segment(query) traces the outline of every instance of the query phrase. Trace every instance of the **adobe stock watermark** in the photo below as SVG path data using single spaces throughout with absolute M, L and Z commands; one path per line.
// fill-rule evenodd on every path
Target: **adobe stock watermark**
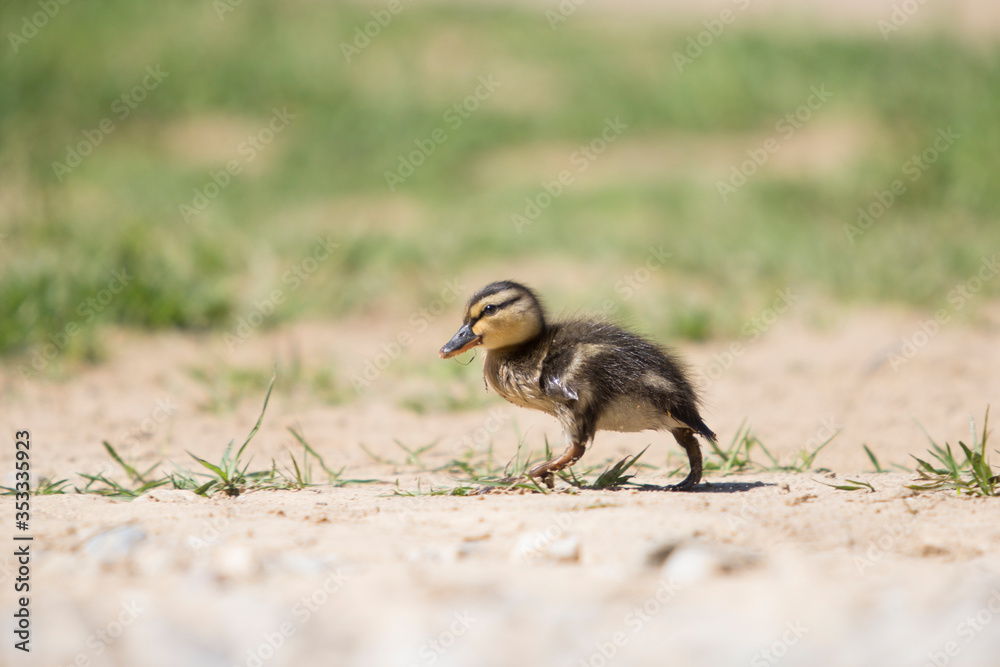
M 381 375 L 414 341 L 414 333 L 421 333 L 446 310 L 447 306 L 455 302 L 466 290 L 457 277 L 446 281 L 438 296 L 428 304 L 411 313 L 408 319 L 409 328 L 399 332 L 393 340 L 382 343 L 380 352 L 365 361 L 361 373 L 352 374 L 351 381 L 356 393 L 359 394 L 377 380 Z
M 692 64 L 723 34 L 727 27 L 735 22 L 737 16 L 732 9 L 726 8 L 721 11 L 717 17 L 703 21 L 705 29 L 689 37 L 683 52 L 675 51 L 673 55 L 673 61 L 679 73 L 683 74 L 686 67 Z M 737 11 L 745 11 L 750 5 L 750 0 L 733 0 L 733 4 L 737 7 Z
M 467 610 L 460 613 L 455 612 L 449 625 L 436 636 L 423 644 L 418 648 L 417 655 L 418 661 L 409 663 L 408 667 L 429 667 L 437 663 L 446 652 L 453 648 L 460 638 L 466 634 L 471 627 L 475 624 L 477 619 L 473 618 L 470 612 Z
M 220 538 L 222 534 L 228 530 L 231 524 L 232 515 L 239 513 L 240 509 L 233 507 L 227 507 L 224 514 L 213 514 L 210 519 L 202 520 L 198 535 L 188 535 L 186 542 L 187 546 L 197 555 L 201 554 Z
M 645 286 L 651 280 L 653 273 L 666 266 L 668 258 L 673 257 L 672 253 L 666 252 L 662 244 L 657 246 L 649 246 L 647 256 L 644 262 L 632 271 L 624 275 L 614 283 L 615 292 L 621 296 L 623 303 L 631 300 L 639 290 Z M 621 306 L 619 302 L 612 298 L 607 298 L 593 315 L 600 318 L 610 318 L 616 315 Z
M 560 0 L 556 10 L 548 9 L 544 13 L 550 27 L 554 32 L 561 23 L 563 23 L 577 11 L 588 0 Z
M 614 632 L 605 639 L 594 642 L 592 652 L 586 657 L 576 662 L 577 667 L 606 667 L 628 643 L 630 639 L 641 632 L 650 621 L 675 597 L 682 587 L 671 578 L 664 578 L 659 581 L 654 593 L 640 605 L 634 605 L 623 617 L 623 628 Z
M 1000 589 L 994 588 L 984 606 L 973 615 L 969 615 L 957 624 L 954 631 L 956 638 L 946 642 L 941 649 L 927 652 L 927 660 L 922 667 L 946 667 L 951 664 L 953 659 L 959 656 L 964 646 L 956 640 L 963 639 L 966 646 L 970 643 L 991 624 L 1000 613 Z
M 494 407 L 489 412 L 483 424 L 464 436 L 455 443 L 454 448 L 459 454 L 482 451 L 491 441 L 493 436 L 511 419 L 508 411 L 499 407 Z
M 820 420 L 820 426 L 814 434 L 805 443 L 804 450 L 808 452 L 815 452 L 818 448 L 831 441 L 842 429 L 844 425 L 836 416 L 831 415 Z
M 84 667 L 93 664 L 93 660 L 103 655 L 135 622 L 145 610 L 140 607 L 136 599 L 120 604 L 120 609 L 116 616 L 103 627 L 88 635 L 85 640 L 86 650 L 79 652 L 69 664 L 74 667 Z
M 76 312 L 79 317 L 66 323 L 60 331 L 46 335 L 46 342 L 35 345 L 28 353 L 29 365 L 19 363 L 18 372 L 22 380 L 28 380 L 39 376 L 60 353 L 66 350 L 72 340 L 80 334 L 86 326 L 93 322 L 135 278 L 125 266 L 112 272 L 104 288 L 77 304 Z
M 494 80 L 493 74 L 478 77 L 478 84 L 471 94 L 448 108 L 442 115 L 442 120 L 447 127 L 436 127 L 426 137 L 414 139 L 415 149 L 406 154 L 398 154 L 398 167 L 393 171 L 385 170 L 384 177 L 389 190 L 393 192 L 410 177 L 449 139 L 449 131 L 456 132 L 484 102 L 488 100 L 503 83 Z
M 751 494 L 747 493 L 740 494 L 741 504 L 737 511 L 727 513 L 727 525 L 732 529 L 739 529 L 759 520 L 762 507 L 771 507 L 775 498 L 788 491 L 779 486 L 770 486 L 755 491 Z M 813 435 L 805 443 L 804 448 L 806 452 L 814 453 L 819 447 L 833 438 L 843 426 L 834 415 L 821 419 L 820 426 Z
M 848 239 L 852 244 L 872 227 L 909 189 L 903 179 L 894 179 L 886 190 L 873 192 L 873 199 L 868 205 L 859 207 L 856 224 L 844 224 L 843 228 Z M 953 131 L 950 125 L 947 129 L 938 128 L 934 141 L 922 152 L 911 157 L 902 164 L 901 171 L 911 184 L 917 182 L 921 177 L 942 155 L 950 149 L 961 135 Z
M 948 307 L 937 310 L 931 318 L 923 321 L 915 332 L 901 339 L 898 351 L 888 352 L 887 359 L 891 365 L 892 370 L 896 371 L 911 360 L 938 335 L 943 325 L 949 323 L 954 315 L 963 309 L 987 283 L 993 280 L 1000 271 L 997 254 L 990 257 L 982 257 L 979 268 L 975 275 L 953 287 L 946 296 Z
M 293 636 L 334 596 L 339 592 L 351 578 L 339 569 L 328 572 L 322 583 L 310 593 L 301 597 L 291 608 L 291 619 L 280 623 L 273 631 L 262 633 L 259 643 L 247 649 L 245 659 L 235 665 L 235 667 L 262 667 L 267 661 L 271 660 L 286 643 Z
M 178 209 L 185 223 L 189 224 L 201 213 L 231 184 L 236 176 L 242 173 L 244 166 L 254 161 L 264 149 L 274 141 L 277 135 L 285 130 L 297 116 L 284 107 L 280 110 L 273 108 L 271 117 L 265 125 L 254 134 L 249 136 L 237 146 L 236 153 L 242 159 L 232 159 L 227 162 L 224 169 L 209 172 L 209 179 L 200 187 L 193 188 L 193 196 L 190 203 L 180 203 Z
M 481 425 L 453 442 L 452 449 L 457 456 L 468 455 L 484 451 L 494 436 L 510 419 L 510 414 L 505 408 L 495 407 L 488 412 L 487 416 Z M 433 503 L 433 495 L 419 495 L 397 497 L 396 502 L 401 503 L 408 512 L 400 512 L 395 515 L 401 524 L 407 521 L 409 513 L 419 510 Z M 421 483 L 427 483 L 429 488 L 448 485 L 455 480 L 434 471 L 427 471 L 420 476 Z
M 901 28 L 925 5 L 928 0 L 904 0 L 900 3 L 894 3 L 888 19 L 879 19 L 876 24 L 877 27 L 884 40 L 888 41 L 889 35 L 897 31 Z
M 614 286 L 615 292 L 621 295 L 624 301 L 629 301 L 636 293 L 640 289 L 648 283 L 652 276 L 653 272 L 657 271 L 665 266 L 672 253 L 666 252 L 661 244 L 655 247 L 649 246 L 645 262 L 630 273 L 626 274 L 616 281 Z
M 731 166 L 729 179 L 717 181 L 716 186 L 723 202 L 727 203 L 730 196 L 746 184 L 751 177 L 768 162 L 771 156 L 779 151 L 783 144 L 791 139 L 795 133 L 813 118 L 814 113 L 818 111 L 833 97 L 833 93 L 827 90 L 825 84 L 809 87 L 809 94 L 804 103 L 777 121 L 774 127 L 777 135 L 767 138 L 760 147 L 747 149 L 746 154 L 748 158 L 739 164 Z
M 383 30 L 389 26 L 395 17 L 405 9 L 404 0 L 389 0 L 384 8 L 371 10 L 370 15 L 374 18 L 361 26 L 355 26 L 354 37 L 351 43 L 342 41 L 339 46 L 348 64 L 365 49 L 381 34 Z M 407 4 L 413 0 L 406 0 Z
M 916 521 L 917 512 L 904 503 L 906 512 L 901 519 L 894 520 L 886 524 L 877 536 L 869 541 L 861 555 L 854 555 L 853 562 L 860 575 L 865 575 L 867 570 L 878 562 L 888 553 L 895 549 L 899 541 L 905 536 L 910 534 L 913 525 Z
M 220 21 L 224 21 L 227 14 L 232 12 L 242 5 L 244 0 L 214 0 L 212 5 Z
M 140 441 L 148 438 L 154 434 L 162 424 L 169 420 L 176 412 L 176 407 L 169 397 L 157 399 L 153 408 L 147 416 L 122 434 L 120 440 L 123 446 L 136 447 Z
M 402 506 L 403 510 L 395 513 L 397 523 L 403 525 L 412 520 L 412 515 L 428 507 L 437 507 L 435 496 L 427 494 L 418 494 L 409 496 L 394 496 L 393 506 Z M 422 472 L 417 485 L 427 489 L 443 488 L 454 484 L 454 478 L 432 470 L 430 471 Z M 440 553 L 435 553 L 433 557 L 438 557 Z
M 19 32 L 8 32 L 7 36 L 14 54 L 18 54 L 19 50 L 42 31 L 70 0 L 40 0 L 37 4 L 39 11 L 23 16 Z
M 4 556 L 0 562 L 0 584 L 4 584 L 10 577 L 12 572 L 12 565 L 10 556 Z
M 281 282 L 285 287 L 274 288 L 266 298 L 255 300 L 250 311 L 238 318 L 232 330 L 225 334 L 224 341 L 230 351 L 234 351 L 245 341 L 275 313 L 280 305 L 284 303 L 288 294 L 297 290 L 313 275 L 319 270 L 320 266 L 332 256 L 335 249 L 339 248 L 340 244 L 333 241 L 332 235 L 315 238 L 310 254 L 295 263 L 281 275 Z
M 573 517 L 569 513 L 559 512 L 555 516 L 551 523 L 542 531 L 524 535 L 515 552 L 517 560 L 521 560 L 531 566 L 539 558 L 545 555 L 548 548 L 554 543 L 567 536 L 568 531 L 573 523 Z
M 525 205 L 521 212 L 512 214 L 510 219 L 517 233 L 523 233 L 524 228 L 534 223 L 541 214 L 546 209 L 564 192 L 565 188 L 573 184 L 578 176 L 588 169 L 591 164 L 607 151 L 608 147 L 618 139 L 629 126 L 621 120 L 619 115 L 614 118 L 605 118 L 605 124 L 599 135 L 587 143 L 580 146 L 570 155 L 569 160 L 572 169 L 565 169 L 559 172 L 554 180 L 541 182 L 541 190 L 535 195 L 524 198 Z
M 121 94 L 110 106 L 111 116 L 104 117 L 94 128 L 81 131 L 83 139 L 74 145 L 66 144 L 66 154 L 63 162 L 53 161 L 51 166 L 59 183 L 75 169 L 117 128 L 117 124 L 127 119 L 131 114 L 163 80 L 169 76 L 170 72 L 164 72 L 158 66 L 146 66 L 144 76 L 138 84 Z
M 782 493 L 781 486 L 769 486 L 756 491 L 752 497 L 747 493 L 740 494 L 741 504 L 738 512 L 727 512 L 727 525 L 732 529 L 741 528 L 759 520 L 762 507 L 771 507 L 773 499 Z
M 747 350 L 747 345 L 757 340 L 800 300 L 801 296 L 793 293 L 790 286 L 776 291 L 770 306 L 745 322 L 741 328 L 741 336 L 743 340 L 733 341 L 725 351 L 714 354 L 711 361 L 700 373 L 702 386 L 706 387 L 724 375 Z
M 791 647 L 795 646 L 809 629 L 803 625 L 802 620 L 786 621 L 784 632 L 768 646 L 757 653 L 750 660 L 751 667 L 768 667 L 776 664 L 787 655 Z

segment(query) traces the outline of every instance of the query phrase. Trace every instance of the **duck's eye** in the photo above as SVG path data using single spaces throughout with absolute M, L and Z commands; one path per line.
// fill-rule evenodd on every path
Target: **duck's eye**
M 484 307 L 481 313 L 482 315 L 487 316 L 494 314 L 498 309 L 496 305 L 491 304 Z

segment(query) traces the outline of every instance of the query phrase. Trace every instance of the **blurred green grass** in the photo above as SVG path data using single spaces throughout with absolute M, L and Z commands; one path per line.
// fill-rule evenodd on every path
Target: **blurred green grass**
M 623 270 L 641 265 L 651 244 L 669 249 L 672 295 L 645 320 L 668 335 L 696 337 L 736 333 L 742 316 L 770 302 L 776 289 L 792 285 L 846 301 L 899 302 L 934 308 L 1000 246 L 1000 190 L 995 183 L 996 156 L 1000 154 L 998 49 L 947 35 L 855 36 L 732 26 L 680 74 L 672 58 L 701 27 L 646 20 L 608 22 L 579 12 L 553 32 L 542 10 L 409 5 L 348 64 L 341 49 L 371 17 L 364 6 L 299 3 L 241 4 L 220 19 L 211 3 L 182 1 L 159 7 L 111 1 L 68 5 L 16 53 L 4 44 L 0 91 L 0 354 L 23 354 L 75 322 L 87 342 L 95 330 L 80 307 L 106 287 L 112 271 L 125 267 L 136 278 L 99 311 L 94 321 L 154 328 L 229 329 L 278 287 L 287 297 L 266 324 L 301 316 L 331 316 L 432 298 L 446 279 L 475 267 L 560 261 L 607 268 L 607 285 L 580 285 L 580 294 L 610 295 Z M 838 148 L 845 126 L 856 147 L 832 167 L 794 167 L 763 169 L 724 203 L 715 185 L 739 163 L 821 84 L 835 94 L 801 130 L 812 133 L 817 153 Z M 519 235 L 510 220 L 564 167 L 575 147 L 592 139 L 617 115 L 629 128 L 607 152 Z M 902 165 L 949 125 L 961 135 L 865 235 L 850 243 L 843 228 L 901 173 Z M 178 211 L 230 160 L 242 160 L 238 146 L 284 107 L 296 116 L 189 225 Z M 437 127 L 447 128 L 447 141 L 391 193 L 384 176 Z M 116 127 L 61 182 L 51 166 L 107 117 Z M 442 115 L 492 73 L 502 86 L 455 130 Z M 116 117 L 116 100 L 141 81 L 147 65 L 170 73 L 124 120 Z M 309 256 L 316 238 L 331 235 L 340 246 L 295 288 L 282 276 Z M 38 4 L 16 1 L 0 8 L 2 33 L 16 32 Z M 665 160 L 657 151 L 677 141 L 681 152 Z M 629 167 L 620 178 L 607 166 L 617 159 Z M 1000 295 L 1000 281 L 991 281 L 981 294 Z M 701 158 L 728 145 L 719 160 Z

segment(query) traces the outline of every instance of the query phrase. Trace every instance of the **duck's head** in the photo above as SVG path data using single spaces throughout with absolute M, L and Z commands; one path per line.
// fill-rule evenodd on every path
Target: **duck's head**
M 486 350 L 508 347 L 529 341 L 540 335 L 545 327 L 544 313 L 539 300 L 532 290 L 521 284 L 510 281 L 493 282 L 478 291 L 469 301 L 466 307 L 463 324 L 458 331 L 439 351 L 441 358 L 448 359 L 480 345 Z

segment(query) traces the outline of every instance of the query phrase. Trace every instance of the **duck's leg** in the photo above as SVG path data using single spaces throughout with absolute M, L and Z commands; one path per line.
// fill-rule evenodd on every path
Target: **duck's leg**
M 701 480 L 702 472 L 702 455 L 699 444 L 691 429 L 682 428 L 684 429 L 676 429 L 671 431 L 676 440 L 685 450 L 689 459 L 690 471 L 687 477 L 678 484 L 671 487 L 671 490 L 680 491 L 687 491 L 692 489 Z
M 554 487 L 554 474 L 578 461 L 585 452 L 586 448 L 585 444 L 571 442 L 562 455 L 549 461 L 536 465 L 526 473 L 529 478 L 536 479 L 547 485 L 550 489 Z M 501 485 L 507 484 L 512 485 L 525 480 L 525 476 L 516 477 L 507 477 L 499 480 L 495 483 Z M 498 486 L 488 485 L 475 490 L 474 495 L 483 495 L 495 490 Z
M 562 455 L 534 467 L 528 471 L 528 475 L 543 482 L 550 488 L 554 488 L 554 473 L 572 465 L 580 459 L 585 453 L 587 444 L 593 440 L 596 430 L 596 413 L 574 400 L 571 405 L 563 406 L 556 411 L 556 415 L 563 427 L 566 437 L 567 447 Z
M 572 465 L 582 457 L 586 449 L 584 443 L 573 440 L 569 445 L 561 456 L 533 467 L 528 473 L 530 477 L 538 479 L 547 485 L 550 489 L 554 487 L 554 473 Z

